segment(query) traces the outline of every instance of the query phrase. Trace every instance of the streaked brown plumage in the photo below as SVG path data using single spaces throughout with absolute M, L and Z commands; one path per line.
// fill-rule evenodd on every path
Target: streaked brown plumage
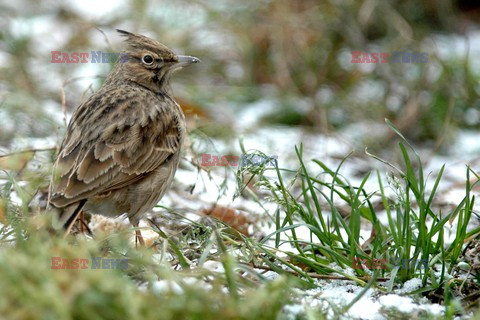
M 127 48 L 124 52 L 128 60 L 117 62 L 101 88 L 86 101 L 78 107 L 71 119 L 55 165 L 50 192 L 50 203 L 57 208 L 62 208 L 61 220 L 67 230 L 71 227 L 81 210 L 91 213 L 114 217 L 126 213 L 132 225 L 137 226 L 142 215 L 153 207 L 162 197 L 171 183 L 179 161 L 180 151 L 186 132 L 185 119 L 182 111 L 171 95 L 169 81 L 173 72 L 183 66 L 198 62 L 198 58 L 176 55 L 162 44 L 152 39 L 124 31 L 118 30 L 126 39 Z M 143 240 L 138 230 L 137 235 L 142 244 Z

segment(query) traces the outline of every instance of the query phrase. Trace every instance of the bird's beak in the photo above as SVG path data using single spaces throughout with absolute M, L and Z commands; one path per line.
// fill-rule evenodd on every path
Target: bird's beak
M 197 57 L 189 56 L 177 55 L 176 57 L 178 62 L 176 62 L 175 66 L 177 67 L 181 67 L 186 66 L 191 64 L 200 62 L 200 59 L 196 58 Z

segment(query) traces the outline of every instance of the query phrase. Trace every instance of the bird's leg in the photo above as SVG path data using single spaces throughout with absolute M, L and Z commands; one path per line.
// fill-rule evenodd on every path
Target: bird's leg
M 142 235 L 141 234 L 140 230 L 136 230 L 136 241 L 137 239 L 140 244 L 140 246 L 146 247 L 144 246 L 146 246 Z
M 145 247 L 145 243 L 142 234 L 141 236 L 141 231 L 137 228 L 139 228 L 139 223 L 138 221 L 134 221 L 130 220 L 130 223 L 134 226 L 136 230 L 135 231 L 136 235 L 135 240 L 136 248 L 138 244 L 139 243 L 141 244 L 139 245 Z M 138 243 L 137 242 L 138 240 Z
M 80 229 L 82 233 L 85 233 L 85 231 L 88 235 L 93 237 L 93 234 L 91 230 L 88 226 L 88 225 L 85 220 L 85 215 L 83 209 L 80 214 L 79 223 L 80 221 Z
M 66 230 L 64 237 L 64 239 L 67 237 L 70 232 L 80 213 L 87 200 L 85 199 L 84 199 L 80 201 L 77 207 L 73 213 L 64 225 L 64 229 Z
M 80 226 L 79 226 L 81 234 L 85 232 L 85 228 L 86 224 L 84 220 L 84 214 L 83 210 L 82 210 L 79 215 L 79 217 L 78 221 L 80 222 Z

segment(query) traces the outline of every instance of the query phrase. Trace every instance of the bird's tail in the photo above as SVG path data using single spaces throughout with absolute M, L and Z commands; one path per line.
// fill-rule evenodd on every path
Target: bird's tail
M 50 209 L 54 210 L 54 215 L 53 219 L 52 224 L 53 229 L 58 230 L 65 230 L 67 235 L 69 233 L 75 223 L 75 222 L 81 213 L 84 206 L 87 200 L 85 199 L 75 203 L 68 206 L 59 208 L 50 203 Z
M 80 214 L 81 211 L 87 200 L 85 199 L 84 199 L 80 201 L 77 206 L 73 212 L 68 218 L 66 222 L 64 223 L 63 227 L 66 231 L 67 235 L 69 233 L 73 225 L 77 219 Z

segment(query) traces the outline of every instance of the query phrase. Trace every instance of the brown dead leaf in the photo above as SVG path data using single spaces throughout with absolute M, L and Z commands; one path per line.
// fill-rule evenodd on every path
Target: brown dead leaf
M 209 117 L 205 111 L 199 106 L 186 101 L 187 100 L 177 97 L 175 97 L 176 100 L 181 107 L 187 118 L 191 117 L 196 115 L 203 118 L 209 118 Z
M 5 225 L 7 224 L 6 217 L 6 200 L 0 198 L 0 223 L 1 223 Z
M 249 236 L 248 228 L 252 223 L 245 214 L 241 212 L 234 209 L 218 205 L 214 205 L 211 209 L 204 209 L 200 212 L 208 216 L 212 216 L 223 222 L 229 226 L 233 228 L 244 235 Z
M 29 152 L 25 152 L 17 153 L 5 156 L 0 156 L 0 169 L 3 170 L 21 171 L 28 163 L 30 161 L 33 159 L 35 152 L 31 151 L 27 151 Z

